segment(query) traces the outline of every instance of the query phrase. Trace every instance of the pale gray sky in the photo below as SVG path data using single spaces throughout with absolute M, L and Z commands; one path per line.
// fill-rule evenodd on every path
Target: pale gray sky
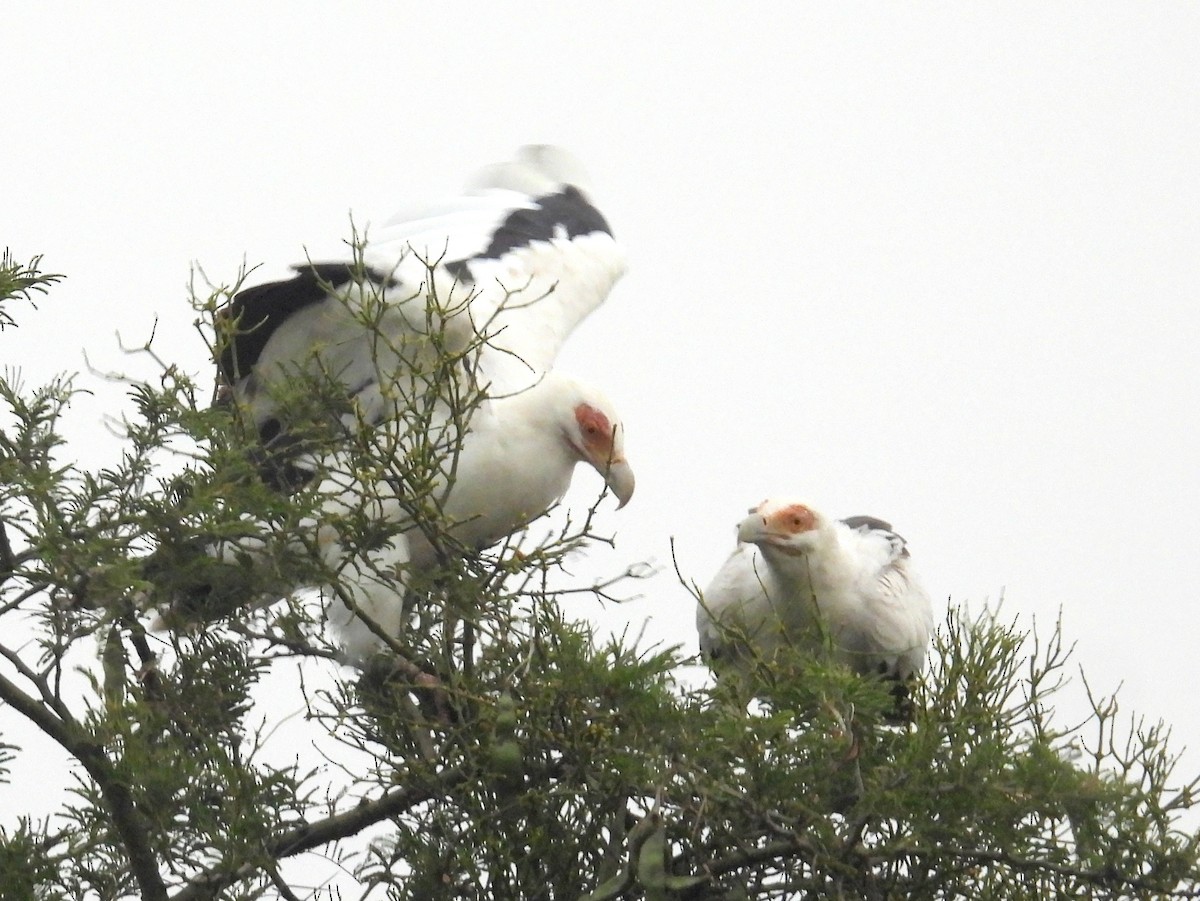
M 0 162 L 0 242 L 70 277 L 19 330 L 0 336 L 0 354 L 34 381 L 81 365 L 83 347 L 97 367 L 123 367 L 113 332 L 139 342 L 158 318 L 158 351 L 198 374 L 207 367 L 184 290 L 194 260 L 216 281 L 232 281 L 243 258 L 273 277 L 308 251 L 320 258 L 348 236 L 348 214 L 379 223 L 411 200 L 453 192 L 474 169 L 534 140 L 569 146 L 591 169 L 595 197 L 631 254 L 631 272 L 567 346 L 559 365 L 604 388 L 622 410 L 639 488 L 632 504 L 603 521 L 618 533 L 617 551 L 598 548 L 581 571 L 607 573 L 639 559 L 667 564 L 673 535 L 683 572 L 704 584 L 732 547 L 734 525 L 750 505 L 773 493 L 804 497 L 834 515 L 869 513 L 891 520 L 906 537 L 934 597 L 977 605 L 1005 594 L 1008 612 L 1050 623 L 1059 612 L 1095 687 L 1124 685 L 1125 705 L 1176 724 L 1177 743 L 1200 744 L 1200 713 L 1191 684 L 1197 635 L 1195 574 L 1200 567 L 1200 426 L 1196 307 L 1200 270 L 1200 6 L 1144 3 L 812 4 L 275 3 L 18 4 L 5 11 Z M 695 648 L 691 599 L 666 568 L 636 604 L 605 612 L 606 621 L 651 617 L 650 635 Z M 97 397 L 80 401 L 69 426 L 95 464 L 116 446 L 94 438 L 121 395 L 85 376 Z

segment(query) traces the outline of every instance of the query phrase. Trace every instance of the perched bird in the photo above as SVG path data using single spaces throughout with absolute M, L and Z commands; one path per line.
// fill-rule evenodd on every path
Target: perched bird
M 365 494 L 379 519 L 400 525 L 385 546 L 356 557 L 345 553 L 337 529 L 323 524 L 317 534 L 323 560 L 331 567 L 347 572 L 354 604 L 389 631 L 395 629 L 401 607 L 391 575 L 399 566 L 431 567 L 438 556 L 428 527 L 411 521 L 415 501 L 394 478 L 363 485 L 361 468 L 343 464 L 335 436 L 376 428 L 383 454 L 426 459 L 431 446 L 440 458 L 425 486 L 452 541 L 479 549 L 517 532 L 563 497 L 579 462 L 596 469 L 621 507 L 630 500 L 636 482 L 623 450 L 623 427 L 613 405 L 598 391 L 553 369 L 558 352 L 575 327 L 601 304 L 625 269 L 625 255 L 588 195 L 578 162 L 558 148 L 541 145 L 522 148 L 513 161 L 484 169 L 463 195 L 395 216 L 379 233 L 368 233 L 353 258 L 297 265 L 293 278 L 245 288 L 218 314 L 219 400 L 242 409 L 261 440 L 263 479 L 285 491 L 323 474 L 330 484 L 331 513 L 346 512 Z M 344 608 L 333 606 L 329 617 L 342 632 L 353 656 L 362 657 L 376 643 Z M 322 383 L 340 402 L 314 413 L 307 385 Z M 332 445 L 310 440 L 312 419 L 324 419 L 335 437 Z
M 759 663 L 768 666 L 786 646 L 815 651 L 827 637 L 835 656 L 861 674 L 874 674 L 902 681 L 922 672 L 933 629 L 932 603 L 914 573 L 905 541 L 886 522 L 864 515 L 834 521 L 802 503 L 769 499 L 750 511 L 738 526 L 738 546 L 702 594 L 696 617 L 702 653 L 719 677 L 732 673 L 744 681 Z

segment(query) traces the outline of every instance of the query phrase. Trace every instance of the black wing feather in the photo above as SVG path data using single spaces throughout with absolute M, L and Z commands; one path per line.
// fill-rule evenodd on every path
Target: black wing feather
M 611 228 L 603 216 L 575 186 L 566 186 L 562 191 L 538 198 L 533 209 L 517 209 L 509 214 L 492 235 L 490 243 L 484 251 L 469 258 L 447 263 L 444 267 L 458 279 L 471 279 L 469 264 L 475 260 L 498 259 L 510 251 L 527 246 L 538 240 L 546 241 L 563 234 L 570 238 L 596 233 L 612 234 Z
M 886 533 L 893 546 L 894 553 L 897 557 L 906 558 L 910 556 L 905 539 L 897 533 L 889 522 L 867 515 L 858 515 L 841 519 L 842 523 L 855 530 L 868 530 Z
M 297 273 L 293 278 L 254 286 L 238 292 L 218 315 L 222 325 L 218 330 L 218 364 L 225 379 L 231 383 L 248 376 L 274 332 L 293 314 L 328 297 L 329 290 L 336 290 L 359 278 L 355 267 L 348 262 L 306 264 L 293 267 Z M 369 269 L 364 274 L 367 279 L 382 284 L 391 284 L 392 280 Z
M 896 534 L 890 523 L 875 517 L 867 515 L 856 515 L 845 518 L 841 521 L 852 529 L 859 529 L 866 528 L 872 530 L 883 531 Z

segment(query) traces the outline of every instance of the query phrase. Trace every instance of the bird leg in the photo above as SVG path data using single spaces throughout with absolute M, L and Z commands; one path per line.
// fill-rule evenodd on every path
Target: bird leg
M 851 785 L 842 795 L 834 800 L 834 809 L 842 813 L 855 806 L 865 792 L 865 786 L 861 772 L 860 759 L 862 751 L 861 741 L 854 715 L 854 708 L 852 704 L 846 716 L 831 703 L 827 701 L 822 705 L 838 724 L 842 737 L 849 737 L 849 743 L 843 755 L 836 765 L 837 770 L 847 763 L 852 764 Z
M 364 683 L 372 688 L 377 689 L 395 680 L 400 680 L 410 685 L 425 717 L 445 726 L 453 725 L 457 718 L 449 700 L 449 695 L 440 677 L 423 669 L 403 656 L 392 652 L 376 654 L 368 661 L 363 677 Z

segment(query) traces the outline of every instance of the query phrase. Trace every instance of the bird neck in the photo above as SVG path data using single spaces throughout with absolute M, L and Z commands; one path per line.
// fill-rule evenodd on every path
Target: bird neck
M 820 525 L 811 536 L 811 542 L 804 554 L 788 553 L 779 548 L 768 545 L 762 546 L 762 553 L 771 565 L 785 577 L 803 589 L 819 588 L 840 579 L 848 563 L 845 549 L 841 546 L 836 531 Z
M 501 429 L 507 431 L 537 433 L 545 437 L 553 435 L 556 440 L 562 436 L 564 425 L 574 421 L 574 404 L 579 395 L 579 390 L 571 379 L 553 373 L 547 373 L 535 383 L 518 392 L 509 394 L 496 394 L 490 401 L 490 411 Z

